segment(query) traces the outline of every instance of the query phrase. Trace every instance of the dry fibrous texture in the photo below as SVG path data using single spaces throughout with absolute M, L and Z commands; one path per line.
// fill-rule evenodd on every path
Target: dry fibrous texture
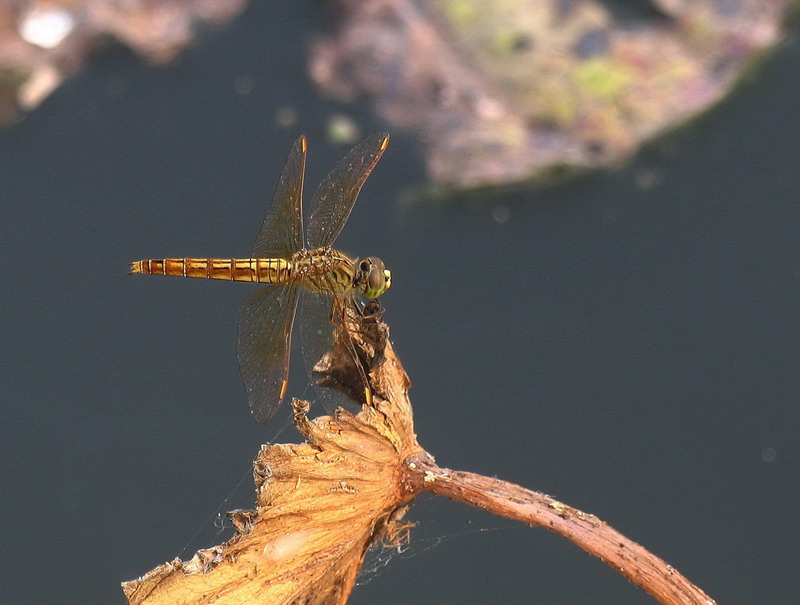
M 263 445 L 254 465 L 256 509 L 230 513 L 237 534 L 224 544 L 199 551 L 188 563 L 175 559 L 156 568 L 144 576 L 122 585 L 130 604 L 225 603 L 333 605 L 347 602 L 368 547 L 377 541 L 394 545 L 410 539 L 411 525 L 402 520 L 407 507 L 416 495 L 428 491 L 529 525 L 544 527 L 566 538 L 610 566 L 665 604 L 714 604 L 713 600 L 676 570 L 599 519 L 542 494 L 493 478 L 440 468 L 416 440 L 408 392 L 409 380 L 396 356 L 378 312 L 351 319 L 339 338 L 348 338 L 359 350 L 358 362 L 368 374 L 373 396 L 357 415 L 340 409 L 334 415 L 308 419 L 310 403 L 293 400 L 294 420 L 306 443 Z M 325 367 L 334 373 L 327 385 L 349 380 L 342 368 L 348 347 L 335 346 Z
M 370 370 L 371 400 L 356 416 L 342 409 L 333 415 L 308 420 L 309 403 L 293 400 L 294 422 L 307 442 L 299 444 L 264 445 L 255 462 L 256 510 L 248 512 L 239 511 L 232 517 L 238 534 L 224 545 L 201 551 L 187 564 L 177 560 L 160 566 L 142 578 L 122 585 L 130 603 L 284 603 L 331 604 L 347 602 L 368 546 L 376 540 L 395 542 L 407 536 L 407 525 L 401 520 L 405 504 L 413 498 L 404 471 L 406 459 L 426 457 L 414 435 L 412 410 L 407 395 L 409 383 L 386 337 L 386 329 L 375 314 L 364 319 L 361 334 L 361 359 Z M 338 381 L 348 378 L 341 370 L 339 356 L 347 357 L 347 351 L 335 346 L 327 365 Z

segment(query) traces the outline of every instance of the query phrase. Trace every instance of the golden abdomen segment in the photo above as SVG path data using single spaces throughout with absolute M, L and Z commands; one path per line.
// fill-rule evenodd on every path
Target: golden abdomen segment
M 275 284 L 282 284 L 288 282 L 292 272 L 292 262 L 285 259 L 260 259 L 256 258 L 240 259 L 192 258 L 167 258 L 142 260 L 130 264 L 130 273 L 155 274 L 199 278 Z

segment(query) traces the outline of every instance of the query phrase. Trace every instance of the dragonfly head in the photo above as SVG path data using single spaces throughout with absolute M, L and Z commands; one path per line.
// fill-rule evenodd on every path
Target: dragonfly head
M 391 272 L 385 268 L 384 264 L 379 258 L 373 257 L 368 257 L 361 260 L 358 265 L 355 284 L 362 297 L 366 299 L 376 299 L 391 287 Z

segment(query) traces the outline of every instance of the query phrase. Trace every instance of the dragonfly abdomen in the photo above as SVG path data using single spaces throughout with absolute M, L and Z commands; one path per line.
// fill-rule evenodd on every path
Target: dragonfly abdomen
M 291 264 L 288 260 L 279 258 L 269 259 L 260 259 L 256 258 L 240 259 L 193 258 L 167 258 L 163 259 L 145 259 L 130 264 L 130 273 L 154 274 L 233 281 L 240 281 L 275 284 L 283 284 L 289 280 L 292 269 Z

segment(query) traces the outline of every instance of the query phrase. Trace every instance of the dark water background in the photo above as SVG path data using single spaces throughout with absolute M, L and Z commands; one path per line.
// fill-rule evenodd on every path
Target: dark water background
M 503 477 L 595 513 L 675 566 L 722 603 L 793 603 L 798 598 L 800 473 L 800 237 L 800 44 L 796 29 L 753 78 L 722 106 L 642 153 L 626 166 L 552 187 L 435 205 L 400 203 L 425 180 L 413 141 L 397 132 L 338 242 L 344 251 L 382 256 L 393 271 L 394 287 L 384 300 L 396 348 L 411 377 L 419 440 L 445 466 Z M 2 256 L 0 379 L 3 519 L 7 522 L 0 582 L 8 603 L 122 603 L 118 584 L 180 554 L 221 541 L 208 516 L 251 502 L 249 481 L 227 500 L 261 443 L 274 435 L 249 418 L 234 353 L 238 306 L 250 289 L 239 283 L 128 277 L 127 262 L 152 256 L 247 256 L 290 142 L 301 131 L 309 136 L 309 189 L 347 149 L 326 141 L 325 124 L 335 114 L 346 112 L 367 132 L 387 127 L 366 110 L 320 100 L 305 77 L 304 47 L 324 24 L 317 4 L 289 2 L 254 6 L 230 27 L 207 35 L 172 68 L 151 69 L 121 49 L 105 54 L 14 129 L 0 133 L 0 252 Z M 429 535 L 448 536 L 436 549 L 424 541 L 354 593 L 351 603 L 651 603 L 647 596 L 602 564 L 549 532 L 519 527 L 453 503 L 425 500 L 414 514 Z M 293 128 L 278 127 L 274 116 L 281 106 L 294 106 L 300 119 Z M 253 92 L 237 95 L 234 84 L 242 75 L 254 79 Z

